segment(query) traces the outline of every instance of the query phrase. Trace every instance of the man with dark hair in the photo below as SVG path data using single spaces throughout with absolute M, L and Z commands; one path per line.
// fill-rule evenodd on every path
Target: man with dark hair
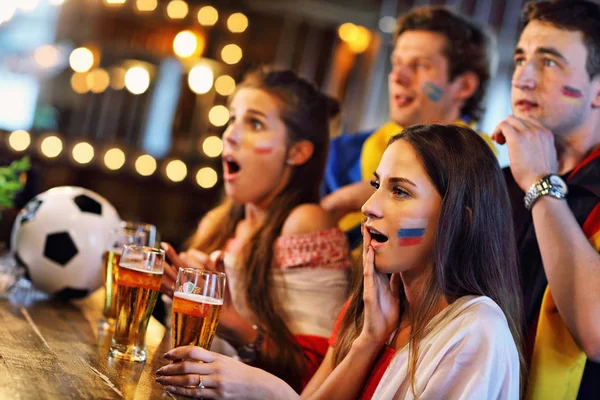
M 518 243 L 528 332 L 527 346 L 531 362 L 526 398 L 535 399 L 600 399 L 600 34 L 600 6 L 590 1 L 543 1 L 525 6 L 522 20 L 524 28 L 514 52 L 515 68 L 512 83 L 512 98 L 513 114 L 499 124 L 492 137 L 500 144 L 507 143 L 511 169 L 505 171 L 512 202 Z
M 390 122 L 376 130 L 353 135 L 343 135 L 332 141 L 331 152 L 325 174 L 325 192 L 330 194 L 322 200 L 322 205 L 337 219 L 344 217 L 340 222 L 340 226 L 349 233 L 349 240 L 353 245 L 360 236 L 360 208 L 372 193 L 369 182 L 391 137 L 406 127 L 416 124 L 431 123 L 451 124 L 455 123 L 472 124 L 480 118 L 482 103 L 490 76 L 489 37 L 484 30 L 465 18 L 443 7 L 423 7 L 414 9 L 399 17 L 395 40 L 395 45 L 391 58 L 392 68 L 388 82 L 389 86 Z M 494 150 L 494 145 L 487 135 L 482 136 Z

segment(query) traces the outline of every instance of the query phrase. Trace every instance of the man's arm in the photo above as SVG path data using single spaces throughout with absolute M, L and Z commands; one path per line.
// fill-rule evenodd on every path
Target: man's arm
M 591 245 L 577 222 L 566 201 L 544 196 L 537 200 L 532 209 L 535 232 L 549 286 L 561 317 L 572 335 L 589 359 L 600 362 L 600 294 L 600 255 Z M 558 160 L 553 134 L 539 122 L 531 118 L 520 118 L 510 116 L 498 125 L 492 137 L 499 143 L 508 145 L 511 172 L 522 190 L 526 192 L 532 184 L 548 174 L 558 172 Z
M 589 242 L 568 206 L 567 202 L 544 196 L 537 201 L 532 209 L 535 230 L 549 287 L 560 314 L 567 327 L 589 359 L 600 363 L 600 255 Z

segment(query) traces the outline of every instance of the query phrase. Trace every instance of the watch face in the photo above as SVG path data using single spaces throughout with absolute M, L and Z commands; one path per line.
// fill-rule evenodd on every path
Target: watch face
M 555 190 L 562 194 L 566 194 L 568 191 L 566 183 L 557 175 L 549 175 L 549 180 Z

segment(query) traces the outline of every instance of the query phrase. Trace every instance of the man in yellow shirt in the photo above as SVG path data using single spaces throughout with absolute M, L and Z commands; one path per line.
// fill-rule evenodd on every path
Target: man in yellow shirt
M 374 131 L 355 135 L 344 135 L 332 141 L 331 154 L 326 168 L 325 191 L 332 193 L 323 198 L 322 204 L 340 223 L 340 227 L 346 231 L 352 244 L 360 237 L 359 227 L 362 216 L 360 208 L 373 192 L 369 183 L 391 136 L 401 131 L 403 127 L 418 124 L 432 123 L 449 124 L 455 123 L 472 124 L 478 120 L 481 115 L 482 102 L 490 76 L 489 37 L 484 30 L 465 18 L 443 7 L 423 7 L 414 9 L 399 17 L 395 40 L 395 47 L 391 56 L 392 70 L 388 78 L 391 121 Z M 487 135 L 480 135 L 495 150 L 494 146 Z M 360 151 L 360 175 L 356 164 L 358 151 Z

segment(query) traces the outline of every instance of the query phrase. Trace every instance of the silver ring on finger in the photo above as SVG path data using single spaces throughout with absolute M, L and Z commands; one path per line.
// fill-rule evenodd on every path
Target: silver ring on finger
M 197 386 L 201 389 L 205 389 L 205 387 L 203 383 L 203 376 L 199 374 L 198 377 L 199 375 L 199 382 Z

